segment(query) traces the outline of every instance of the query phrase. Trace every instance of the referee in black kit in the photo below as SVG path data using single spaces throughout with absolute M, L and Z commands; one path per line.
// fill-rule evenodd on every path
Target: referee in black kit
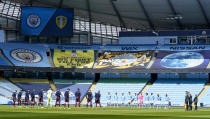
M 190 110 L 189 109 L 189 101 L 190 103 L 189 99 L 190 101 L 189 93 L 190 92 L 186 91 L 185 99 L 186 111 Z

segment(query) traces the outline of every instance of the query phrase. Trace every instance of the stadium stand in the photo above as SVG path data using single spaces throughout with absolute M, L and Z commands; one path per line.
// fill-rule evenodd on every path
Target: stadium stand
M 130 91 L 133 96 L 135 92 L 136 93 L 138 94 L 140 90 L 141 91 L 144 88 L 146 84 L 149 80 L 147 79 L 100 79 L 96 85 L 93 91 L 93 95 L 96 91 L 97 93 L 100 89 L 101 95 L 101 101 L 102 105 L 106 105 L 106 97 L 109 91 L 110 93 L 113 97 L 116 92 L 117 92 L 119 97 L 124 93 L 126 97 L 128 95 L 128 91 L 129 93 Z
M 198 104 L 202 105 L 206 107 L 210 107 L 210 100 L 209 102 L 210 96 L 210 84 L 207 84 L 205 87 L 207 88 L 205 92 L 201 98 L 200 99 L 198 103 Z
M 2 56 L 1 51 L 0 53 L 0 65 L 5 66 L 9 66 L 9 65 L 4 59 Z
M 185 91 L 189 91 L 192 95 L 194 97 L 195 95 L 200 93 L 204 87 L 205 83 L 206 83 L 207 79 L 177 79 L 174 78 L 170 79 L 157 79 L 145 92 L 145 93 L 150 93 L 148 94 L 152 93 L 156 95 L 159 93 L 163 100 L 165 96 L 166 93 L 170 97 L 172 106 L 182 106 L 184 105 Z
M 69 87 L 71 91 L 73 94 L 78 90 L 76 89 L 80 88 L 81 94 L 81 101 L 91 86 L 92 82 L 92 80 L 58 80 L 60 79 L 55 80 L 57 79 L 53 80 L 56 87 L 56 88 L 60 88 L 61 92 L 65 92 Z
M 20 89 L 13 84 L 8 81 L 4 79 L 0 79 L 0 104 L 9 104 L 11 98 L 9 98 L 13 95 L 12 94 L 15 90 L 20 91 Z
M 9 79 L 16 84 L 16 85 L 20 87 L 24 90 L 28 90 L 28 89 L 32 90 L 35 89 L 36 91 L 36 95 L 40 90 L 40 88 L 43 88 L 45 92 L 46 91 L 50 88 L 48 87 L 50 87 L 49 82 L 47 79 Z

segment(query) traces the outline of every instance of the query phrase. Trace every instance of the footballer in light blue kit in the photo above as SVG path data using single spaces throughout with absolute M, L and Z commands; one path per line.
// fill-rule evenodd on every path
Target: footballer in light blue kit
M 155 96 L 154 97 L 153 93 L 151 93 L 150 100 L 150 108 L 153 107 L 154 109 Z
M 166 110 L 169 106 L 170 99 L 166 93 L 165 97 L 165 101 L 164 99 L 165 103 L 164 106 L 165 104 L 165 108 Z
M 137 93 L 135 93 L 134 98 L 134 107 L 138 107 L 138 97 Z
M 145 100 L 145 108 L 149 108 L 150 106 L 150 95 L 149 97 L 148 93 L 146 93 Z
M 157 94 L 157 104 L 156 105 L 158 110 L 159 106 L 161 109 L 161 100 L 162 100 L 159 94 Z
M 131 100 L 132 102 L 133 98 L 130 92 L 128 92 L 128 107 L 132 107 Z
M 114 107 L 118 107 L 118 98 L 117 91 L 114 96 Z
M 124 106 L 125 106 L 126 97 L 125 97 L 124 93 L 122 93 L 121 100 L 121 105 Z
M 111 106 L 111 96 L 109 91 L 107 97 L 106 95 L 107 102 L 107 106 Z

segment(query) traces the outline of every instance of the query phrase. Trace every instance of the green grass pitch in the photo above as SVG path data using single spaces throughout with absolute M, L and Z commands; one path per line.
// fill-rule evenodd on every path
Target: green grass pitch
M 182 108 L 171 108 L 166 110 L 164 109 L 158 109 L 160 110 L 152 109 L 140 109 L 120 108 L 113 108 L 91 109 L 87 109 L 84 107 L 80 109 L 76 109 L 72 107 L 71 109 L 57 108 L 45 108 L 41 109 L 35 108 L 34 109 L 28 108 L 15 108 L 15 109 L 10 106 L 0 106 L 0 119 L 210 119 L 210 109 L 206 108 L 199 109 L 198 111 L 191 111 L 187 112 Z

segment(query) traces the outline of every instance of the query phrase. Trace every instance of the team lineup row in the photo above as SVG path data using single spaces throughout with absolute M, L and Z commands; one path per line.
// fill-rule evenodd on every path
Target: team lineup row
M 123 92 L 119 97 L 117 92 L 112 96 L 109 91 L 106 97 L 107 102 L 107 106 L 112 106 L 116 107 L 121 106 L 135 107 L 139 107 L 139 108 L 144 106 L 146 108 L 150 108 L 155 106 L 158 108 L 162 106 L 165 106 L 163 107 L 168 108 L 170 105 L 171 104 L 170 99 L 166 93 L 165 97 L 161 97 L 158 93 L 156 96 L 151 93 L 150 96 L 147 92 L 144 97 L 142 93 L 139 96 L 136 92 L 134 95 L 134 97 L 129 91 L 127 97 Z M 56 97 L 55 104 L 55 108 L 58 104 L 59 108 L 61 105 L 61 98 L 63 95 L 64 99 L 64 107 L 68 106 L 69 108 L 70 106 L 70 102 L 69 104 L 70 98 L 70 96 L 75 96 L 75 107 L 79 106 L 80 108 L 81 100 L 81 93 L 79 87 L 76 92 L 73 94 L 72 95 L 70 89 L 67 89 L 64 93 L 59 90 L 58 88 L 54 95 Z M 86 106 L 90 105 L 91 108 L 93 103 L 92 99 L 93 100 L 95 97 L 95 103 L 97 108 L 98 103 L 101 108 L 101 101 L 100 103 L 101 95 L 99 90 L 93 97 L 93 95 L 91 91 L 88 91 L 86 96 L 87 102 Z M 32 107 L 34 107 L 35 103 L 35 91 L 34 88 L 31 92 L 30 90 L 25 91 L 25 100 L 24 104 L 25 106 L 29 105 L 29 101 Z M 22 104 L 22 95 L 24 91 L 22 89 L 17 95 L 17 91 L 15 91 L 12 95 L 13 103 L 13 107 L 15 107 L 16 101 L 17 99 L 18 105 L 19 106 L 23 105 Z M 50 105 L 50 106 L 54 105 L 52 103 L 53 92 L 51 88 L 50 87 L 46 94 L 47 99 L 46 104 L 46 106 Z M 38 106 L 43 106 L 44 98 L 44 93 L 43 88 L 41 88 L 38 94 Z M 30 98 L 30 102 L 29 100 Z

